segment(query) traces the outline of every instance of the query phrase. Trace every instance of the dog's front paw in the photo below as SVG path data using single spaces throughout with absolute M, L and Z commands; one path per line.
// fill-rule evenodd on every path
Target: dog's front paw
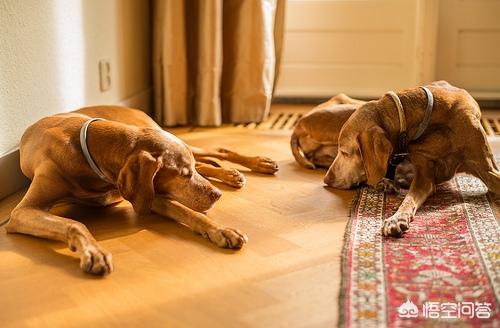
M 239 249 L 248 241 L 248 237 L 243 233 L 238 230 L 226 227 L 222 227 L 203 234 L 203 236 L 222 248 Z
M 235 188 L 240 188 L 244 186 L 246 182 L 246 180 L 243 174 L 241 174 L 238 170 L 234 169 L 225 169 L 224 172 L 224 176 L 220 178 L 223 182 Z
M 400 237 L 405 231 L 409 229 L 410 223 L 412 218 L 411 214 L 407 213 L 397 213 L 385 220 L 382 227 L 382 235 L 387 237 L 389 236 L 396 237 Z
M 103 275 L 111 273 L 113 270 L 112 257 L 110 253 L 104 250 L 97 246 L 87 246 L 81 251 L 80 262 L 80 266 L 83 271 L 99 275 Z
M 279 170 L 278 165 L 275 161 L 271 159 L 266 157 L 261 157 L 260 156 L 252 158 L 252 162 L 250 167 L 252 171 L 265 174 L 273 174 L 277 172 Z
M 391 180 L 386 178 L 384 178 L 377 184 L 376 189 L 377 191 L 384 192 L 392 194 L 399 193 L 399 187 L 397 187 L 395 183 Z

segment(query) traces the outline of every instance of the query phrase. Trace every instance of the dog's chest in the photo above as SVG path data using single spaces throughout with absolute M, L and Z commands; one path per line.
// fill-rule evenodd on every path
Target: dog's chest
M 100 180 L 94 179 L 76 179 L 72 184 L 72 198 L 79 200 L 86 203 L 92 203 L 95 205 L 108 205 L 122 200 L 121 196 L 116 186 L 112 185 Z
M 85 204 L 85 205 L 96 206 L 105 206 L 113 204 L 122 201 L 123 199 L 117 189 L 114 189 L 104 193 L 88 193 L 90 192 L 82 193 L 75 193 L 71 199 L 72 201 Z

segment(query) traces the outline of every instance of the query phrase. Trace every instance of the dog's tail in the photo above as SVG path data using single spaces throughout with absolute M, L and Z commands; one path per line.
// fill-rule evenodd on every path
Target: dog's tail
M 296 161 L 302 166 L 309 169 L 315 169 L 315 165 L 306 158 L 300 148 L 299 144 L 299 140 L 297 135 L 294 131 L 291 137 L 290 145 L 291 147 L 292 153 Z

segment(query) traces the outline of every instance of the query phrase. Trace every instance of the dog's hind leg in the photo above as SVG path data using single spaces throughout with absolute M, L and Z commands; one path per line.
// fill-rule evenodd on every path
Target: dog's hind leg
M 492 171 L 488 171 L 486 175 L 487 175 L 486 179 L 482 181 L 487 185 L 489 192 L 491 192 L 497 195 L 500 195 L 500 172 L 496 170 Z
M 240 188 L 244 186 L 246 182 L 245 177 L 237 170 L 233 168 L 227 168 L 217 167 L 204 163 L 196 162 L 196 171 L 201 175 L 206 178 L 214 178 L 219 180 L 226 184 L 235 188 Z
M 487 158 L 482 157 L 482 161 L 486 162 L 485 165 L 488 169 L 486 173 L 484 178 L 482 178 L 483 182 L 485 183 L 488 188 L 488 191 L 497 195 L 500 195 L 500 172 L 496 163 L 495 158 L 492 153 L 491 148 L 487 142 Z
M 481 179 L 488 188 L 488 191 L 497 195 L 500 195 L 500 172 L 497 165 L 491 148 L 488 142 L 487 137 L 479 121 L 475 122 L 477 129 L 473 130 L 472 138 L 473 142 L 471 144 L 475 145 L 475 147 L 467 150 L 468 155 L 464 167 L 466 172 L 471 173 Z
M 47 181 L 47 178 L 35 176 L 31 185 L 23 199 L 13 211 L 10 216 L 10 220 L 6 227 L 7 232 L 12 233 L 20 233 L 48 239 L 61 241 L 67 243 L 70 249 L 80 253 L 80 267 L 87 272 L 97 274 L 107 274 L 113 271 L 112 258 L 110 253 L 101 248 L 86 227 L 82 223 L 63 217 L 49 213 L 48 209 L 53 202 L 66 196 L 61 192 L 48 192 L 51 190 L 58 190 L 53 185 L 53 180 Z
M 221 167 L 221 165 L 219 163 L 212 159 L 207 157 L 197 157 L 196 160 L 196 165 L 208 164 L 209 165 L 215 167 Z
M 500 173 L 493 161 L 493 159 L 482 159 L 480 163 L 474 162 L 473 164 L 467 163 L 467 171 L 471 173 L 480 178 L 487 187 L 489 192 L 494 193 L 492 194 L 500 195 Z
M 267 174 L 273 174 L 278 171 L 278 166 L 276 162 L 271 159 L 266 157 L 256 156 L 255 157 L 245 156 L 229 150 L 222 148 L 217 149 L 213 151 L 201 149 L 196 147 L 190 147 L 195 159 L 201 158 L 205 158 L 209 157 L 227 161 L 239 164 L 250 169 L 255 172 Z
M 240 249 L 248 240 L 247 236 L 238 230 L 218 225 L 218 224 L 211 220 L 205 214 L 194 211 L 175 201 L 165 198 L 159 197 L 155 197 L 152 206 L 153 211 L 161 215 L 169 218 L 188 227 L 196 233 L 198 233 L 218 246 L 223 248 Z
M 362 100 L 352 98 L 343 93 L 339 93 L 330 99 L 329 102 L 340 104 L 357 104 L 361 105 L 367 102 Z
M 316 168 L 315 164 L 305 157 L 300 148 L 299 141 L 299 139 L 296 133 L 294 132 L 291 137 L 290 144 L 292 152 L 293 155 L 295 159 L 299 164 L 308 169 L 314 169 Z

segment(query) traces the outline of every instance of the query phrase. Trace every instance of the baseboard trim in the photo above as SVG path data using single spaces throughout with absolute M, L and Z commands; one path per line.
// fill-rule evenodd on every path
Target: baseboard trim
M 0 157 L 0 199 L 2 199 L 29 185 L 30 181 L 23 174 L 20 168 L 19 161 L 19 148 L 16 148 L 5 154 Z
M 484 100 L 479 99 L 477 101 L 480 106 L 481 109 L 500 109 L 500 99 L 482 99 Z
M 273 98 L 272 103 L 279 104 L 319 104 L 325 102 L 332 97 L 297 97 L 279 96 Z M 482 109 L 500 109 L 500 99 L 476 99 L 476 100 Z M 373 99 L 361 98 L 356 98 L 363 100 L 371 100 Z

